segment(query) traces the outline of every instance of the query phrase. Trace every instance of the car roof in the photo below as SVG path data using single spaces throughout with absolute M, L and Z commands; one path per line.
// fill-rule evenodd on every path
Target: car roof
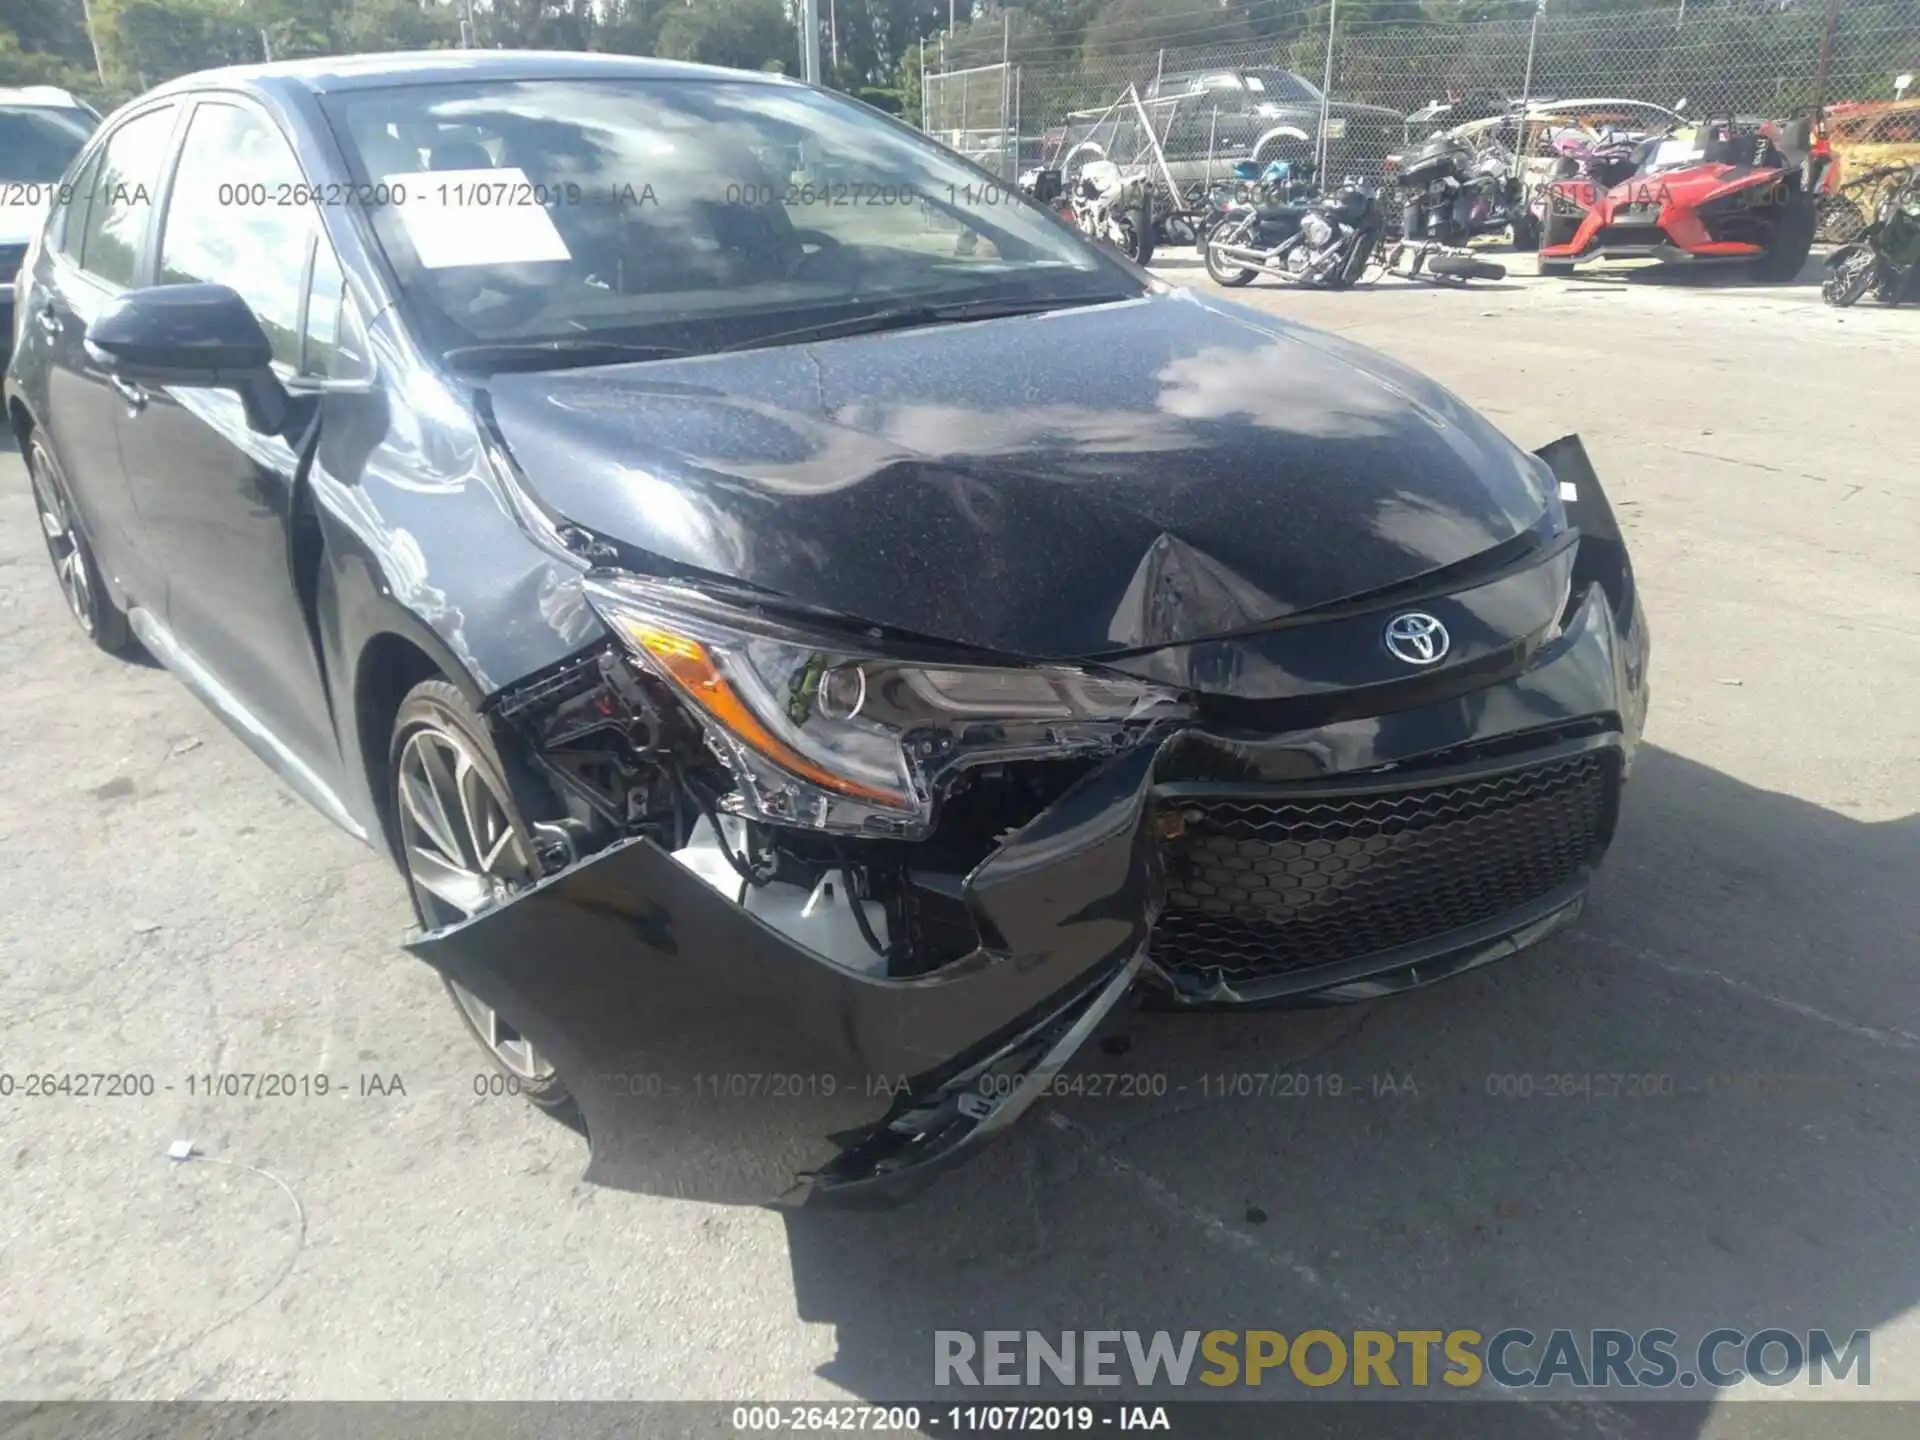
M 332 93 L 388 87 L 402 84 L 575 79 L 672 79 L 745 80 L 770 84 L 798 84 L 781 75 L 635 56 L 539 50 L 438 50 L 316 57 L 199 71 L 167 82 L 151 92 L 156 95 L 189 92 L 205 88 L 237 88 L 270 91 L 301 90 L 313 93 Z
M 28 86 L 24 87 L 0 87 L 0 106 L 28 106 L 42 108 L 64 108 L 84 110 L 88 108 L 70 92 L 53 86 Z

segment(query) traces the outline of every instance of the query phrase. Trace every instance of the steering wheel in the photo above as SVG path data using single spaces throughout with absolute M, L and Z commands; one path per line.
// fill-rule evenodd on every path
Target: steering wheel
M 788 278 L 800 278 L 808 266 L 842 248 L 842 242 L 833 235 L 815 229 L 793 229 L 787 237 L 794 248 L 795 257 L 790 263 L 787 270 Z

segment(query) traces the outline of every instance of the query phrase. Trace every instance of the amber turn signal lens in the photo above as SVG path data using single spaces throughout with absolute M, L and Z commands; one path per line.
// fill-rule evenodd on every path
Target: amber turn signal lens
M 734 737 L 776 765 L 819 786 L 842 794 L 898 809 L 907 797 L 839 776 L 806 758 L 769 732 L 737 694 L 705 646 L 696 640 L 630 619 L 620 622 L 627 635 L 704 711 Z

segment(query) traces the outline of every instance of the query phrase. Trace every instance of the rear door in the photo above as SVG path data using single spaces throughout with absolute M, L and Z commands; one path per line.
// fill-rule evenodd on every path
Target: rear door
M 169 575 L 166 621 L 175 639 L 299 761 L 333 785 L 340 757 L 313 641 L 297 588 L 303 459 L 312 452 L 315 398 L 296 398 L 279 433 L 263 434 L 250 428 L 239 396 L 231 390 L 170 384 L 149 388 L 144 406 L 122 416 L 123 451 L 133 495 L 152 548 Z M 195 102 L 166 194 L 156 247 L 156 284 L 217 283 L 232 287 L 246 301 L 272 342 L 275 370 L 285 383 L 301 371 L 307 324 L 330 330 L 340 304 L 340 271 L 295 152 L 271 116 L 246 98 L 221 96 Z M 319 303 L 307 305 L 317 267 Z
M 115 595 L 158 610 L 164 605 L 164 576 L 141 531 L 116 442 L 119 426 L 129 413 L 130 392 L 89 356 L 84 341 L 87 325 L 120 293 L 141 283 L 164 162 L 182 107 L 176 101 L 140 109 L 118 123 L 76 177 L 65 207 L 54 216 L 19 321 L 24 355 L 21 371 L 44 376 L 44 393 L 38 399 L 39 419 L 85 533 Z

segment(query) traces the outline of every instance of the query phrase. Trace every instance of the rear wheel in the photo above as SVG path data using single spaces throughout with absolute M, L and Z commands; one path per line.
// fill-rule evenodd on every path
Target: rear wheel
M 1512 243 L 1516 250 L 1525 253 L 1535 252 L 1540 248 L 1542 237 L 1542 228 L 1538 219 L 1529 213 L 1515 218 L 1511 223 Z
M 1753 267 L 1754 275 L 1764 283 L 1790 283 L 1798 278 L 1811 251 L 1818 222 L 1817 209 L 1811 197 L 1796 194 L 1785 206 L 1770 248 Z
M 136 648 L 127 617 L 111 600 L 88 543 L 79 526 L 63 478 L 42 437 L 37 432 L 28 440 L 26 462 L 39 526 L 60 588 L 74 619 L 98 648 L 115 656 L 125 655 Z
M 429 930 L 464 921 L 495 907 L 539 877 L 532 835 L 512 797 L 503 766 L 483 720 L 457 688 L 439 679 L 415 685 L 399 706 L 392 735 L 389 771 L 401 862 L 421 925 Z M 464 1021 L 513 1088 L 542 1109 L 575 1124 L 573 1099 L 553 1066 L 511 1022 L 471 990 L 448 977 L 444 982 Z

